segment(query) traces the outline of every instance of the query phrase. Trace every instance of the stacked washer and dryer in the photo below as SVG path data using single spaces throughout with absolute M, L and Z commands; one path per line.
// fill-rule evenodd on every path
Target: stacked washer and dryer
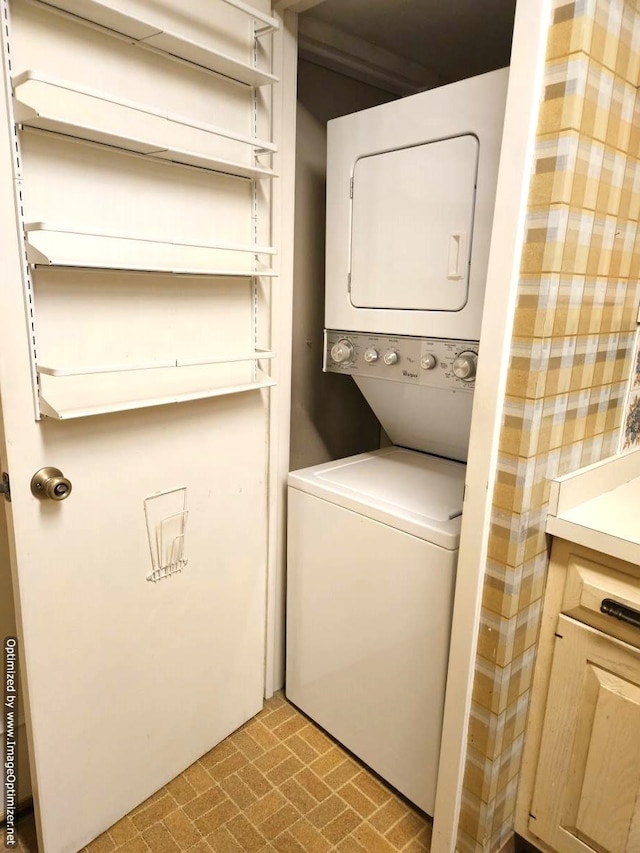
M 325 370 L 353 377 L 394 446 L 290 473 L 289 488 L 286 694 L 290 700 L 421 809 L 433 815 L 435 799 L 468 444 L 508 75 L 503 69 L 330 121 L 328 139 Z

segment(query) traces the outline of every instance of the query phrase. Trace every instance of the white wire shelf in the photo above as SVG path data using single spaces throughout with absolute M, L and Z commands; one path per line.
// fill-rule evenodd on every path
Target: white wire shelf
M 189 380 L 185 380 L 185 387 L 175 387 L 176 366 L 164 370 L 160 369 L 154 381 L 150 383 L 143 394 L 139 389 L 128 395 L 124 386 L 110 387 L 105 394 L 98 388 L 63 389 L 57 384 L 73 380 L 69 378 L 81 374 L 67 374 L 65 378 L 50 378 L 47 386 L 41 388 L 39 396 L 40 411 L 43 416 L 58 420 L 68 420 L 106 414 L 241 394 L 274 387 L 277 383 L 261 370 L 256 370 L 251 379 L 234 383 L 204 387 L 188 387 Z
M 270 178 L 277 176 L 273 170 L 262 165 L 233 162 L 216 156 L 212 149 L 220 137 L 249 145 L 255 155 L 274 151 L 277 147 L 269 142 L 234 134 L 223 129 L 201 123 L 195 124 L 176 114 L 164 114 L 147 106 L 123 99 L 115 100 L 106 94 L 93 89 L 79 88 L 68 82 L 43 76 L 30 69 L 13 79 L 15 121 L 18 125 L 70 136 L 91 142 L 112 146 L 154 158 L 207 169 L 229 175 L 251 179 Z
M 78 230 L 38 222 L 25 224 L 27 259 L 33 267 L 48 266 L 157 272 L 225 277 L 274 277 L 274 271 L 256 260 L 257 255 L 273 256 L 276 250 L 272 247 L 255 245 L 182 243 L 156 240 L 125 234 L 120 235 Z
M 253 353 L 234 356 L 212 357 L 193 359 L 174 359 L 163 361 L 142 362 L 118 364 L 62 367 L 57 367 L 42 365 L 37 365 L 37 374 L 58 377 L 128 372 L 172 368 L 225 364 L 273 359 L 276 355 L 274 351 L 258 350 Z
M 47 5 L 108 29 L 133 40 L 137 46 L 150 47 L 250 86 L 269 85 L 278 81 L 276 76 L 247 63 L 168 30 L 159 30 L 157 26 L 137 17 L 123 12 L 108 0 L 40 0 Z M 254 19 L 267 22 L 265 32 L 278 28 L 277 20 L 254 9 L 240 0 L 222 0 L 227 4 L 247 13 Z

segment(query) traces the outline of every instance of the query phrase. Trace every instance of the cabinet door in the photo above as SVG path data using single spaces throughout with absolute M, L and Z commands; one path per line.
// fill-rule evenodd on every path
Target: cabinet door
M 562 616 L 559 620 L 542 738 L 529 826 L 532 832 L 559 852 L 596 850 L 600 853 L 629 853 L 640 850 L 640 713 L 640 651 Z

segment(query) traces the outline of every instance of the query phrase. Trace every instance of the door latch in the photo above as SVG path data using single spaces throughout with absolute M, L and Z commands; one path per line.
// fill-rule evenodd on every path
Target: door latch
M 0 483 L 0 494 L 4 494 L 5 500 L 11 501 L 10 482 L 8 473 L 4 472 L 2 474 L 2 479 Z

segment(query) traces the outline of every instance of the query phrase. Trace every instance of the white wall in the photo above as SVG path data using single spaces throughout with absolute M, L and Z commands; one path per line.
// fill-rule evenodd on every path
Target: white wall
M 324 270 L 326 158 L 326 122 L 333 118 L 391 100 L 396 96 L 305 61 L 300 61 L 298 68 L 297 136 L 292 371 L 291 462 L 293 470 L 379 447 L 380 431 L 378 421 L 350 377 L 322 373 L 322 334 L 324 326 Z

